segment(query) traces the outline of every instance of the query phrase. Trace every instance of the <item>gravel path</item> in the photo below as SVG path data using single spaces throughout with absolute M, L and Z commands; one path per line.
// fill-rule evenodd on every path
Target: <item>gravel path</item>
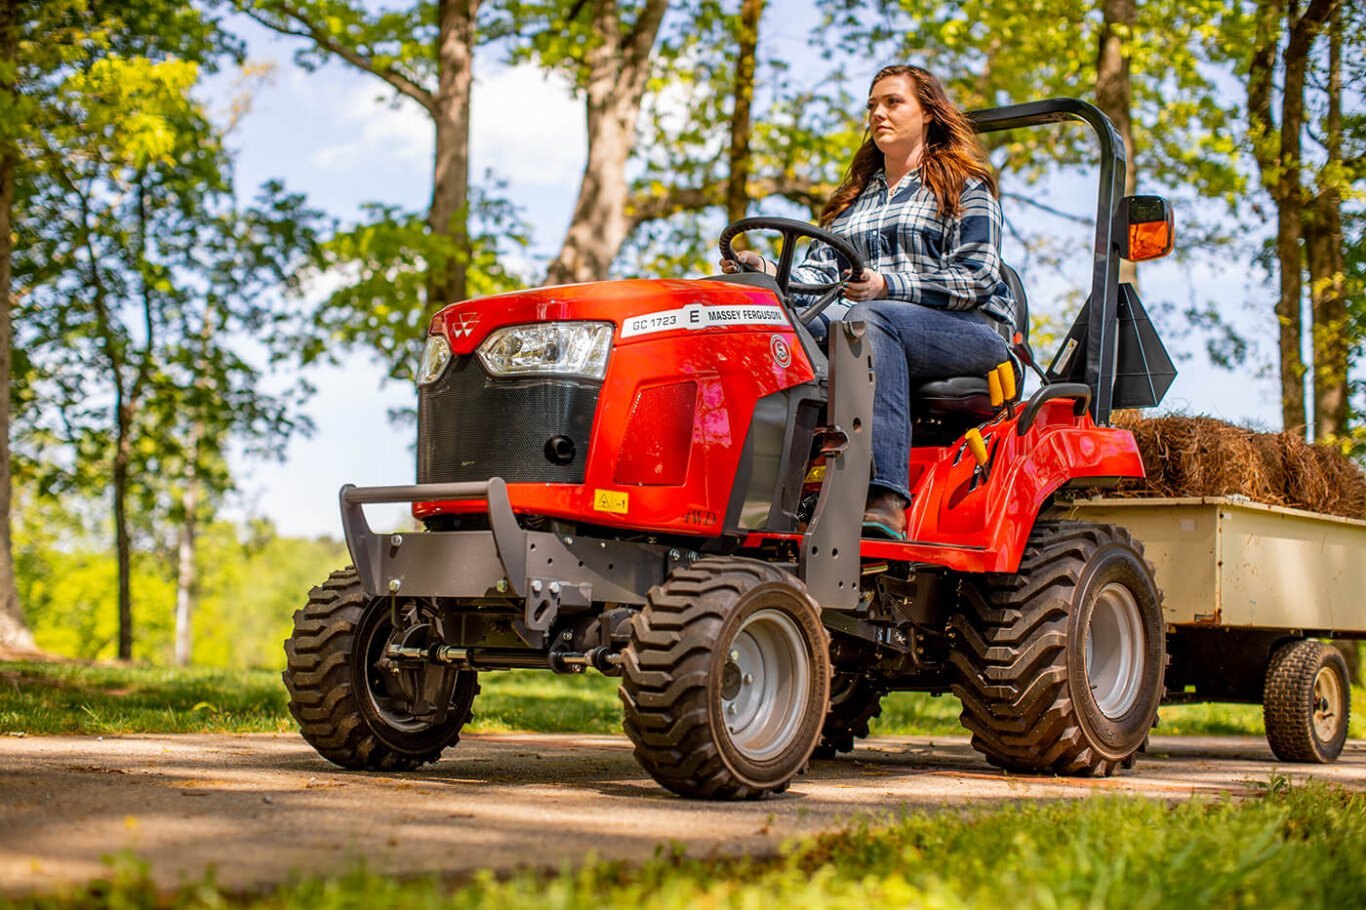
M 1007 776 L 992 770 L 961 738 L 876 737 L 840 760 L 816 762 L 784 796 L 751 803 L 702 803 L 678 799 L 655 785 L 634 763 L 626 739 L 608 736 L 508 735 L 468 736 L 437 765 L 405 775 L 348 773 L 325 763 L 296 735 L 227 736 L 0 737 L 0 889 L 11 893 L 44 890 L 109 874 L 103 856 L 128 849 L 149 863 L 155 880 L 164 887 L 197 880 L 213 865 L 219 882 L 232 889 L 267 886 L 297 874 L 346 872 L 361 858 L 374 871 L 460 873 L 480 868 L 555 867 L 590 855 L 643 860 L 660 844 L 676 840 L 694 854 L 770 851 L 791 835 L 828 828 L 857 813 L 1023 799 L 1082 798 L 1097 794 L 1141 794 L 1168 798 L 1253 792 L 1275 772 L 1366 789 L 1366 741 L 1351 741 L 1339 762 L 1329 766 L 1277 765 L 1262 739 L 1153 737 L 1149 755 L 1123 776 L 1096 780 Z

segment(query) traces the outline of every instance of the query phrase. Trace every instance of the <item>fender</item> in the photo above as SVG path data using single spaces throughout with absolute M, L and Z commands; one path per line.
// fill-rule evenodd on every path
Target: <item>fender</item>
M 1057 491 L 1078 480 L 1105 480 L 1146 476 L 1136 443 L 1129 430 L 1096 426 L 1088 414 L 1074 415 L 1071 400 L 1047 401 L 1023 435 L 1017 435 L 1018 416 L 1000 415 L 981 429 L 988 446 L 988 466 L 983 473 L 962 440 L 949 447 L 912 450 L 912 488 L 915 496 L 908 514 L 907 542 L 865 540 L 860 544 L 862 557 L 915 561 L 971 573 L 1016 571 L 1039 513 Z M 1009 466 L 992 472 L 992 465 Z

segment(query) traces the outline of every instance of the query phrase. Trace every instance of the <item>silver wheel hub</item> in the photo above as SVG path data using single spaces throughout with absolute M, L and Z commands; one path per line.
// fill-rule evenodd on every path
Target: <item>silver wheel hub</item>
M 1329 667 L 1322 667 L 1315 676 L 1313 684 L 1313 714 L 1312 721 L 1315 733 L 1320 742 L 1331 742 L 1337 735 L 1345 699 L 1340 680 L 1337 674 Z
M 1139 697 L 1143 681 L 1145 644 L 1141 613 L 1133 593 L 1125 586 L 1112 582 L 1104 587 L 1097 597 L 1087 630 L 1086 641 L 1086 678 L 1098 708 L 1108 719 L 1119 719 L 1133 707 Z
M 810 658 L 804 636 L 794 619 L 779 610 L 763 609 L 749 616 L 739 628 L 730 644 L 723 669 L 720 689 L 722 718 L 734 747 L 750 760 L 764 760 L 781 752 L 790 745 L 799 732 L 812 686 Z

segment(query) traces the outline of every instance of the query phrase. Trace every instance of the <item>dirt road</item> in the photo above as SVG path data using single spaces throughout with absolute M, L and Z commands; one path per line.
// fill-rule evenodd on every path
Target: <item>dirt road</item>
M 768 851 L 791 835 L 834 826 L 855 813 L 1021 799 L 1075 798 L 1101 794 L 1141 794 L 1172 798 L 1253 791 L 1275 771 L 1366 789 L 1366 742 L 1352 742 L 1335 766 L 1276 766 L 1263 739 L 1154 737 L 1149 756 L 1132 772 L 1107 780 L 1014 777 L 995 773 L 961 738 L 877 738 L 838 760 L 816 762 L 786 795 L 756 803 L 712 804 L 681 800 L 660 789 L 637 768 L 624 737 L 523 735 L 469 736 L 439 764 L 406 776 L 345 773 L 324 762 L 295 735 L 0 738 L 0 889 L 11 892 L 42 890 L 107 874 L 102 855 L 129 849 L 150 863 L 155 880 L 167 886 L 201 878 L 211 864 L 226 887 L 251 887 L 282 881 L 292 873 L 319 874 L 348 870 L 362 856 L 372 871 L 456 873 L 480 868 L 551 867 L 589 855 L 645 859 L 660 844 L 675 840 L 695 854 Z

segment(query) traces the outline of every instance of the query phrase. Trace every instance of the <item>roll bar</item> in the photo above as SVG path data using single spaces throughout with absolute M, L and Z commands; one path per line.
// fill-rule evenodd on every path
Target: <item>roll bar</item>
M 1124 146 L 1111 120 L 1094 105 L 1078 99 L 1059 98 L 968 112 L 977 133 L 987 133 L 1060 122 L 1081 121 L 1092 126 L 1100 145 L 1100 168 L 1091 292 L 1092 317 L 1087 328 L 1085 383 L 1092 390 L 1091 413 L 1097 423 L 1107 423 L 1111 411 L 1116 373 L 1118 328 L 1119 272 L 1118 214 L 1123 195 L 1126 161 Z

